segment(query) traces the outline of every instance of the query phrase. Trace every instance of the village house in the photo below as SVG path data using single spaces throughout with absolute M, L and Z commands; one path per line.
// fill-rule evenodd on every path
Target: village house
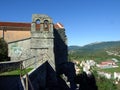
M 98 67 L 101 68 L 111 68 L 120 67 L 118 66 L 117 66 L 116 62 L 112 60 L 107 60 L 109 61 L 104 61 L 99 64 L 95 65 Z

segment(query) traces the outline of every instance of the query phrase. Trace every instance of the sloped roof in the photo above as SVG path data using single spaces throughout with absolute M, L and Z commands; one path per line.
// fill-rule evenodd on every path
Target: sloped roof
M 64 29 L 64 26 L 60 23 L 56 23 L 55 25 L 54 23 L 54 28 L 57 29 Z
M 30 30 L 31 28 L 31 23 L 27 23 L 17 22 L 0 22 L 0 29 L 4 29 L 4 28 L 8 30 L 19 30 L 17 29 Z M 63 30 L 64 26 L 60 23 L 56 23 L 55 25 L 54 23 L 54 28 L 57 29 L 61 29 L 62 28 Z M 39 25 L 38 23 L 36 26 L 37 28 L 41 26 Z
M 110 60 L 109 61 L 105 61 L 101 62 L 102 65 L 111 64 L 112 63 L 116 63 L 114 61 Z
M 21 27 L 31 27 L 31 24 L 30 23 L 26 23 L 14 22 L 0 22 L 0 26 L 8 26 Z

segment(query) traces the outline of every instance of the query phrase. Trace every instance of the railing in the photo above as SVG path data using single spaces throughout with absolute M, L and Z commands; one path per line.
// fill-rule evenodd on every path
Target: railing
M 48 54 L 44 53 L 45 54 L 42 54 L 38 56 L 33 56 L 23 60 L 15 61 L 0 62 L 0 75 L 4 75 L 2 73 L 13 71 L 17 69 L 18 70 L 20 70 L 20 73 L 19 73 L 22 85 L 24 89 L 24 90 L 28 90 L 28 82 L 31 88 L 31 90 L 34 90 L 28 75 L 28 73 L 27 69 L 30 68 L 36 69 L 38 67 L 43 63 L 47 60 L 45 60 L 43 59 L 47 57 L 50 61 L 51 59 L 52 64 L 54 64 L 53 60 L 50 58 Z M 24 82 L 24 78 L 23 78 L 24 76 L 26 80 L 25 81 L 27 82 Z

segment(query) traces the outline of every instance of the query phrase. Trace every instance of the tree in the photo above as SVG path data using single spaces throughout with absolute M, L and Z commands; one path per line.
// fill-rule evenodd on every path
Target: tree
M 98 90 L 117 90 L 117 86 L 113 83 L 113 80 L 109 79 L 104 78 L 106 77 L 101 77 L 101 76 L 98 78 L 97 79 Z
M 8 45 L 6 41 L 2 38 L 0 38 L 0 61 L 8 61 L 9 57 L 8 59 Z

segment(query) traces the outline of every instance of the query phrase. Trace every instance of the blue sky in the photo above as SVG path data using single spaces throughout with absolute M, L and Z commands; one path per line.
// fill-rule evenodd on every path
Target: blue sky
M 0 5 L 0 21 L 20 22 L 31 22 L 32 16 L 32 14 L 46 14 L 52 18 L 54 23 L 60 22 L 64 25 L 68 39 L 68 45 L 77 45 L 81 46 L 87 44 L 95 42 L 108 41 L 115 41 L 120 40 L 120 0 L 1 0 Z

